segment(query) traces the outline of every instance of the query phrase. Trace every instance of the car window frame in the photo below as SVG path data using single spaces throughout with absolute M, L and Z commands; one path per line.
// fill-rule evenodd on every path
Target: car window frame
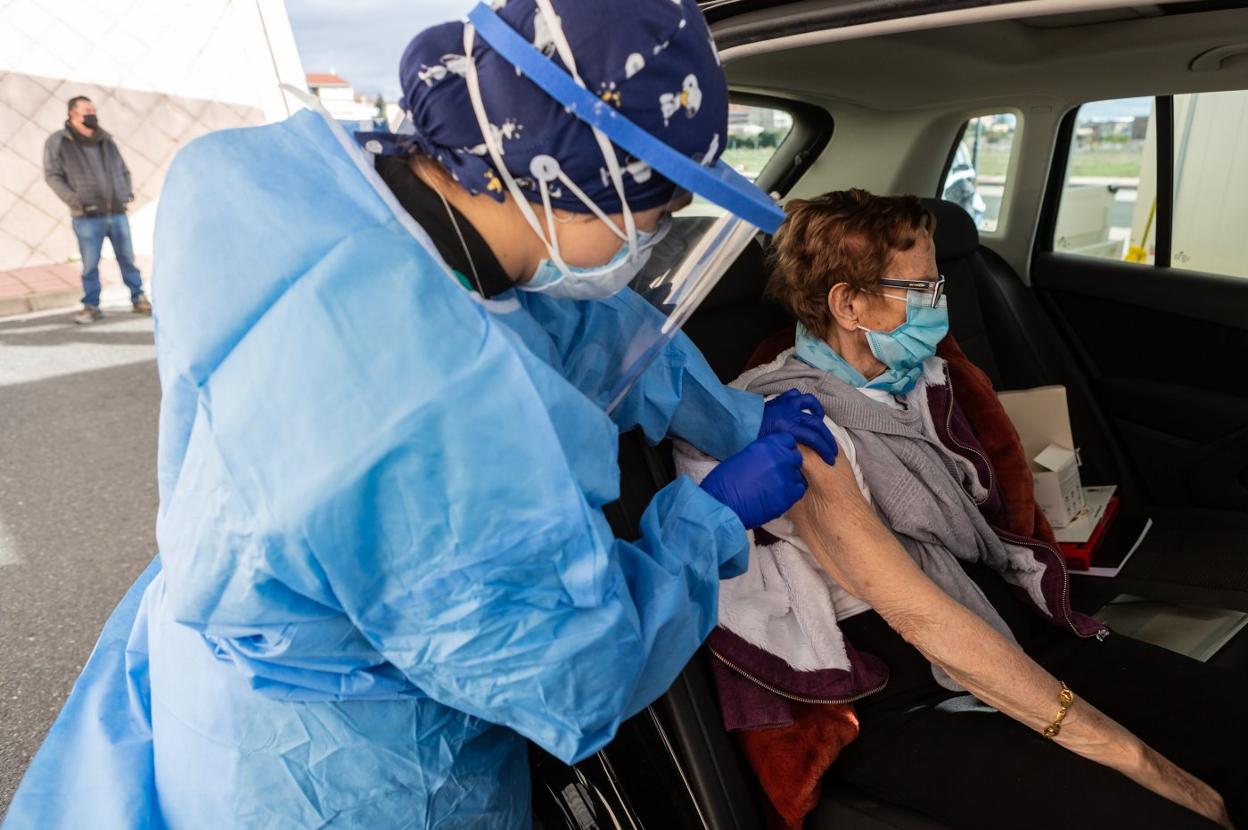
M 821 155 L 831 141 L 835 128 L 834 118 L 829 111 L 815 104 L 752 92 L 742 92 L 729 89 L 729 100 L 734 104 L 785 111 L 793 119 L 793 125 L 760 172 L 754 184 L 767 193 L 776 193 L 782 197 L 788 193 Z
M 934 198 L 943 199 L 945 184 L 956 159 L 957 152 L 970 121 L 981 117 L 1009 114 L 1015 118 L 1010 154 L 1007 163 L 1000 207 L 997 218 L 997 227 L 991 231 L 985 231 L 977 228 L 980 238 L 997 239 L 1005 236 L 1008 223 L 1008 208 L 1013 194 L 1013 182 L 1016 175 L 1019 156 L 1018 142 L 1024 129 L 1024 117 L 1022 111 L 1013 107 L 997 107 L 968 113 L 957 128 L 944 164 L 936 181 Z

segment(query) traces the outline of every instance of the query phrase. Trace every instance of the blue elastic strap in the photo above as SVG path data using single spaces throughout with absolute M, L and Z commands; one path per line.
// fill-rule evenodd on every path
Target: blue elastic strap
M 646 162 L 680 187 L 702 196 L 767 233 L 774 233 L 785 219 L 784 212 L 764 193 L 720 159 L 713 168 L 700 165 L 631 122 L 611 106 L 583 87 L 503 21 L 489 6 L 482 1 L 468 15 L 468 19 L 491 47 L 544 91 L 565 106 L 575 117 L 600 130 L 618 146 Z

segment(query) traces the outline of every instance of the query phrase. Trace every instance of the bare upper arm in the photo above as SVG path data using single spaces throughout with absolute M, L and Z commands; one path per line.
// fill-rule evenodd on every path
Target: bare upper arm
M 914 608 L 914 601 L 930 597 L 930 591 L 944 594 L 920 569 L 863 496 L 848 462 L 829 467 L 812 451 L 803 447 L 803 471 L 809 486 L 806 494 L 790 512 L 794 525 L 822 568 L 849 593 L 867 602 L 887 619 L 891 612 L 907 613 Z

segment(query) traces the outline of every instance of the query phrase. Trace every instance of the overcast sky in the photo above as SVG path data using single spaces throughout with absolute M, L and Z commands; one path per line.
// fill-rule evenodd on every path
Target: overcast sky
M 380 92 L 389 100 L 397 100 L 400 94 L 398 79 L 398 62 L 404 48 L 416 33 L 433 24 L 462 17 L 477 0 L 319 0 L 286 0 L 286 6 L 304 69 L 308 72 L 327 72 L 332 70 L 353 84 L 357 91 L 372 96 Z

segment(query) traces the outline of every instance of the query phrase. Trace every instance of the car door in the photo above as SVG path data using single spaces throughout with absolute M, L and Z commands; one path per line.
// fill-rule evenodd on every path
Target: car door
M 1206 507 L 1248 511 L 1248 247 L 1248 90 L 1089 102 L 1068 114 L 1059 133 L 1031 270 L 1032 283 L 1080 359 L 1133 464 L 1156 504 L 1177 507 Z

